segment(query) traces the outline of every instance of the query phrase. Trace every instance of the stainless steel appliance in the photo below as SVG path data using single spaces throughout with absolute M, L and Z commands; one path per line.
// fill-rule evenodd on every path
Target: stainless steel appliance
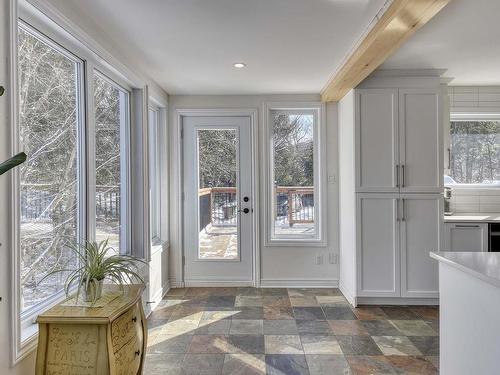
M 444 194 L 444 214 L 445 216 L 449 216 L 453 215 L 453 212 L 451 210 L 451 202 L 452 192 L 452 188 L 448 187 L 444 187 L 443 196 Z

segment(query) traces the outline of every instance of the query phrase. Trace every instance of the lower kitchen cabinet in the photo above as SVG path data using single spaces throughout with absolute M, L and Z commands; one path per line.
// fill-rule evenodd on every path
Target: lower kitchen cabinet
M 445 251 L 449 251 L 488 252 L 488 223 L 461 222 L 459 223 L 445 223 Z
M 357 276 L 358 296 L 365 297 L 400 297 L 400 260 L 399 241 L 398 200 L 399 194 L 365 193 L 358 194 L 357 205 Z
M 428 255 L 432 251 L 439 251 L 442 247 L 442 240 L 441 235 L 442 231 L 443 203 L 442 196 L 438 194 L 403 194 L 400 199 L 402 210 L 400 223 L 401 273 L 401 297 L 437 298 L 439 294 L 438 263 Z
M 441 194 L 404 194 L 362 193 L 357 195 L 357 297 L 397 297 L 420 298 L 437 298 L 439 289 L 438 278 L 438 264 L 430 258 L 429 252 L 442 250 L 442 225 L 443 203 Z

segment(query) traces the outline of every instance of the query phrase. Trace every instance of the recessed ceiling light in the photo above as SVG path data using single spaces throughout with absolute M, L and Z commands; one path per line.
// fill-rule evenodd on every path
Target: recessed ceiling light
M 236 68 L 240 69 L 246 67 L 246 64 L 241 62 L 236 62 L 238 63 L 234 63 L 233 66 Z

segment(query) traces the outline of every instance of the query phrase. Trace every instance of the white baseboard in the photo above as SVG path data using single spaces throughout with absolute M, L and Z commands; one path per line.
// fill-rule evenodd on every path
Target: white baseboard
M 358 306 L 357 305 L 357 299 L 351 291 L 347 288 L 345 286 L 341 281 L 340 279 L 339 282 L 339 288 L 341 292 L 350 304 L 354 307 Z
M 150 302 L 148 311 L 146 315 L 146 318 L 148 318 L 152 312 L 156 309 L 160 302 L 170 289 L 170 281 L 167 281 L 165 285 L 162 286 L 156 293 L 152 299 L 151 297 L 151 301 L 146 302 Z
M 279 288 L 338 288 L 338 279 L 261 279 L 260 286 L 263 288 L 270 288 L 274 287 Z
M 169 281 L 171 289 L 172 288 L 183 288 L 185 287 L 185 283 L 183 281 L 173 280 L 175 279 L 170 279 Z
M 250 287 L 254 286 L 254 281 L 228 281 L 218 280 L 220 281 L 214 280 L 187 280 L 183 283 L 185 287 Z
M 435 306 L 439 305 L 439 298 L 415 298 L 393 297 L 357 297 L 356 301 L 358 305 L 428 305 Z

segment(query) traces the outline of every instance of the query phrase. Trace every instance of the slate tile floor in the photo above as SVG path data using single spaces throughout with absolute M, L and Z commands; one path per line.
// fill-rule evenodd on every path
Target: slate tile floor
M 244 288 L 188 288 L 171 290 L 148 320 L 149 331 L 148 346 L 144 373 L 150 375 L 192 374 L 201 375 L 223 374 L 246 375 L 270 374 L 274 375 L 415 374 L 421 375 L 438 373 L 439 339 L 438 335 L 439 313 L 438 308 L 411 306 L 400 307 L 388 306 L 351 308 L 338 289 L 266 289 Z

